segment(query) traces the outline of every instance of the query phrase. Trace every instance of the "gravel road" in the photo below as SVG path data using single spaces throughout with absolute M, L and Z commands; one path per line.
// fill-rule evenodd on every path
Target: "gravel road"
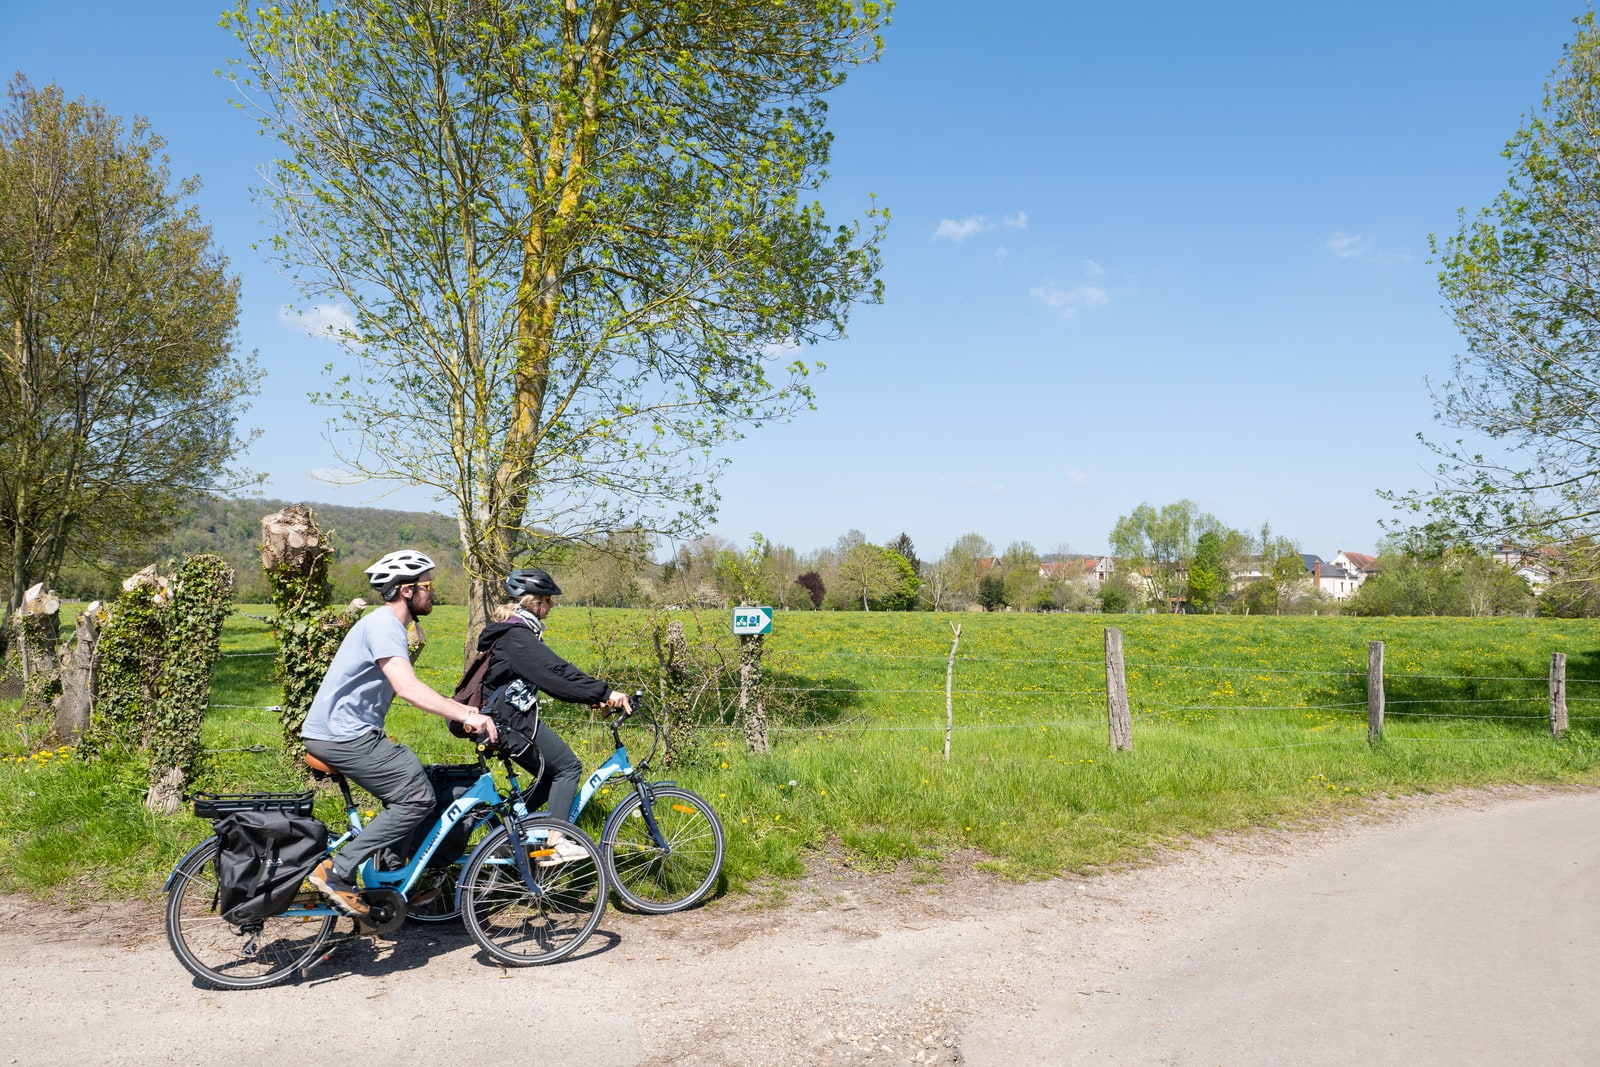
M 463 931 L 405 928 L 396 940 L 351 939 L 306 981 L 272 990 L 224 993 L 198 989 L 161 940 L 158 904 L 144 901 L 59 914 L 16 898 L 0 898 L 0 1065 L 365 1064 L 496 1062 L 643 1064 L 1327 1064 L 1600 1063 L 1600 1036 L 1584 1014 L 1599 993 L 1600 792 L 1511 789 L 1383 800 L 1324 825 L 1220 836 L 1124 871 L 1016 885 L 975 870 L 972 855 L 953 857 L 940 876 L 860 874 L 820 860 L 801 882 L 674 917 L 638 918 L 611 910 L 579 958 L 548 968 L 508 971 L 484 962 Z

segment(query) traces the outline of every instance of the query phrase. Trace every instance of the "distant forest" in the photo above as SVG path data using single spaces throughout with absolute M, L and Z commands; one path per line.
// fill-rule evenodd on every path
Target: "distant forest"
M 166 539 L 149 547 L 143 557 L 108 560 L 100 567 L 75 566 L 64 569 L 56 590 L 65 597 L 84 600 L 115 597 L 124 577 L 152 563 L 166 571 L 185 555 L 212 553 L 225 558 L 236 572 L 236 602 L 267 602 L 271 597 L 259 560 L 262 518 L 288 505 L 291 501 L 261 498 L 223 499 L 205 497 L 190 500 L 188 513 Z M 330 572 L 335 602 L 369 594 L 363 569 L 386 552 L 402 547 L 420 549 L 440 564 L 435 578 L 446 603 L 463 603 L 466 590 L 456 523 L 452 517 L 427 513 L 311 503 L 317 522 L 330 538 L 336 553 Z

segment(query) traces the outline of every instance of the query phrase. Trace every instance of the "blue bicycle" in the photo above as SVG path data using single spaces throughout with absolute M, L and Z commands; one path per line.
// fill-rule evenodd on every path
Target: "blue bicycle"
M 611 812 L 601 833 L 600 844 L 607 881 L 627 908 L 647 914 L 665 914 L 685 909 L 702 900 L 716 885 L 725 853 L 724 830 L 716 814 L 701 796 L 670 781 L 648 781 L 649 765 L 663 745 L 663 731 L 657 719 L 638 708 L 644 694 L 636 692 L 634 715 L 617 717 L 606 722 L 616 748 L 586 779 L 576 796 L 568 820 L 575 823 L 593 796 L 612 778 L 621 774 L 633 789 Z M 638 719 L 653 728 L 654 738 L 648 758 L 633 764 L 619 730 L 624 721 Z
M 385 871 L 372 858 L 361 865 L 362 896 L 373 911 L 356 933 L 392 933 L 407 919 L 410 899 L 419 899 L 428 918 L 463 918 L 470 934 L 491 958 L 508 965 L 547 964 L 573 954 L 599 924 L 606 904 L 607 884 L 599 847 L 578 827 L 548 816 L 527 814 L 514 766 L 504 759 L 510 789 L 502 796 L 481 751 L 476 765 L 448 766 L 444 778 L 469 781 L 433 824 L 413 858 Z M 214 836 L 198 844 L 177 865 L 166 883 L 165 931 L 179 961 L 202 982 L 220 989 L 265 988 L 304 974 L 332 953 L 324 949 L 340 917 L 307 882 L 283 913 L 237 926 L 219 913 L 218 841 Z M 201 795 L 194 799 L 195 814 L 214 819 L 238 810 L 309 810 L 310 794 Z M 363 823 L 345 777 L 323 766 L 322 773 L 342 789 L 349 829 L 329 846 L 330 854 L 359 833 Z M 545 840 L 556 830 L 585 851 L 584 858 L 557 863 Z M 463 846 L 474 831 L 482 835 L 463 861 L 448 853 Z

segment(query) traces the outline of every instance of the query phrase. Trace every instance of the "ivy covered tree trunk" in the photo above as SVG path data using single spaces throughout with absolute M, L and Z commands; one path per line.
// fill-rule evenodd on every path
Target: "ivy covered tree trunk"
M 296 761 L 304 755 L 300 731 L 326 671 L 346 632 L 359 617 L 365 601 L 357 600 L 343 610 L 328 607 L 331 590 L 327 572 L 335 550 L 320 529 L 310 506 L 298 503 L 262 518 L 261 562 L 271 588 L 276 611 L 274 630 L 278 644 L 277 671 L 282 693 L 281 720 L 285 752 Z
M 663 732 L 665 745 L 664 766 L 674 766 L 688 761 L 694 744 L 694 711 L 689 668 L 690 656 L 683 623 L 674 619 L 663 628 L 658 621 L 654 626 L 652 635 L 658 667 L 657 692 L 657 712 Z
M 60 690 L 57 648 L 59 637 L 59 600 L 56 594 L 36 584 L 23 594 L 19 608 L 10 618 L 9 625 L 13 638 L 10 649 L 8 672 L 22 682 L 20 720 L 26 724 L 36 724 L 41 734 L 50 728 L 41 724 L 52 722 L 52 702 Z
M 752 752 L 764 754 L 770 751 L 767 733 L 767 715 L 762 682 L 762 665 L 763 635 L 745 635 L 740 639 L 739 660 L 740 690 L 739 714 L 747 747 Z
M 127 579 L 102 631 L 98 647 L 97 690 L 92 720 L 78 747 L 85 758 L 99 757 L 112 748 L 141 751 L 147 749 L 154 722 L 167 613 L 171 602 L 169 580 L 150 566 Z
M 151 742 L 151 772 L 146 804 L 151 810 L 170 813 L 178 810 L 186 783 L 192 778 L 201 753 L 201 726 L 209 704 L 211 677 L 219 654 L 222 626 L 232 609 L 233 571 L 220 556 L 203 555 L 187 557 L 174 578 L 157 691 L 159 696 Z

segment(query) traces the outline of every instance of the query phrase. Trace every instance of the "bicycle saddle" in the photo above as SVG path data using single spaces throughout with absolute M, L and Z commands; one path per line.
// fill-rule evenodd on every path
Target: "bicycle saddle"
M 317 777 L 337 778 L 341 773 L 308 752 L 304 754 L 304 760 L 309 770 Z

